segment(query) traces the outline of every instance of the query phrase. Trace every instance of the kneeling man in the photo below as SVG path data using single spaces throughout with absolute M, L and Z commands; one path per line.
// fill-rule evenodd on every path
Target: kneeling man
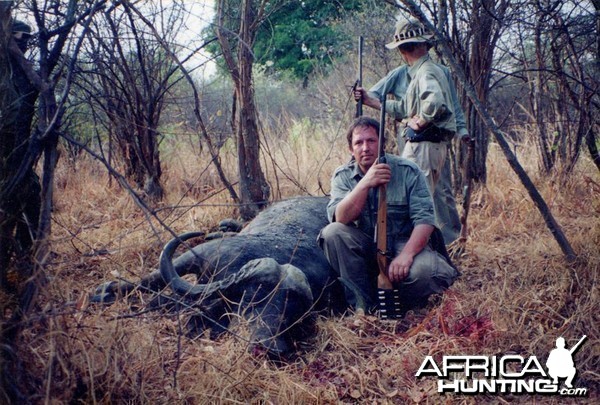
M 347 139 L 352 158 L 348 163 L 336 169 L 331 181 L 331 199 L 326 210 L 331 223 L 320 231 L 318 242 L 334 270 L 339 274 L 346 287 L 346 299 L 351 307 L 369 312 L 376 308 L 377 280 L 376 248 L 374 237 L 377 209 L 376 202 L 377 188 L 381 185 L 387 185 L 387 237 L 391 262 L 387 274 L 394 287 L 399 289 L 405 308 L 424 302 L 432 293 L 441 293 L 451 285 L 458 275 L 457 271 L 445 257 L 433 249 L 428 242 L 435 229 L 435 217 L 432 198 L 425 177 L 416 164 L 397 156 L 386 154 L 387 163 L 377 163 L 379 144 L 379 122 L 369 117 L 359 117 L 347 131 Z

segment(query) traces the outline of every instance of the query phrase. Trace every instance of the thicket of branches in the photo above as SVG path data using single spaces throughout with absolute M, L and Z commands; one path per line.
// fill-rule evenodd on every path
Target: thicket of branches
M 152 1 L 54 0 L 50 1 L 0 1 L 0 289 L 2 300 L 0 351 L 2 395 L 15 401 L 24 397 L 13 377 L 25 371 L 13 354 L 25 316 L 36 310 L 35 298 L 44 281 L 44 271 L 50 251 L 51 216 L 54 198 L 54 174 L 61 142 L 75 160 L 82 149 L 103 162 L 110 173 L 131 195 L 148 216 L 164 194 L 160 150 L 169 128 L 180 124 L 195 137 L 191 142 L 207 149 L 218 177 L 234 202 L 241 203 L 240 214 L 250 219 L 272 194 L 263 174 L 267 167 L 275 167 L 275 174 L 290 175 L 266 160 L 260 122 L 282 122 L 262 111 L 257 95 L 253 47 L 257 30 L 265 24 L 274 24 L 271 11 L 286 3 L 245 0 L 238 3 L 216 0 L 215 38 L 182 39 L 193 10 L 183 1 L 174 1 L 163 7 Z M 465 73 L 465 83 L 459 81 L 470 131 L 477 141 L 476 158 L 470 173 L 483 184 L 486 180 L 486 157 L 492 134 L 466 92 L 469 86 L 516 151 L 527 133 L 534 133 L 542 173 L 558 173 L 563 180 L 569 177 L 582 153 L 589 153 L 600 171 L 598 148 L 600 1 L 516 0 L 459 2 L 454 0 L 420 1 L 419 7 L 449 42 L 452 55 Z M 352 113 L 348 107 L 349 87 L 355 79 L 353 36 L 366 35 L 367 54 L 365 83 L 373 83 L 399 62 L 382 50 L 392 32 L 396 13 L 408 14 L 407 1 L 367 1 L 361 11 L 330 22 L 349 33 L 339 44 L 348 54 L 313 70 L 314 78 L 307 83 L 275 83 L 277 74 L 267 79 L 273 85 L 294 89 L 292 96 L 320 111 L 320 120 L 348 121 Z M 207 80 L 193 73 L 203 62 L 196 62 L 193 56 L 213 42 L 226 62 L 232 89 L 221 106 L 212 105 Z M 227 175 L 220 164 L 220 150 L 233 140 L 239 164 L 236 176 Z M 32 38 L 22 40 L 12 35 L 16 19 L 32 26 Z M 464 151 L 455 150 L 455 182 L 460 185 Z M 282 98 L 278 109 L 296 118 L 296 103 Z M 438 49 L 440 59 L 447 60 L 449 55 Z

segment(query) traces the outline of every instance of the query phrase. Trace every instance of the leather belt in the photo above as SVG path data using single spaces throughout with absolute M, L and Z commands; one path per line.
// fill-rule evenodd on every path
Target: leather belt
M 454 132 L 449 130 L 432 125 L 423 130 L 418 132 L 407 126 L 405 130 L 404 136 L 408 142 L 421 142 L 425 141 L 429 142 L 438 143 L 446 141 L 450 141 L 454 135 Z

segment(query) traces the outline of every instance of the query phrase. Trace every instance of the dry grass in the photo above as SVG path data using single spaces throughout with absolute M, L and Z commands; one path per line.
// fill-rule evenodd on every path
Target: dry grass
M 133 309 L 123 301 L 109 307 L 89 306 L 86 297 L 99 283 L 119 277 L 135 280 L 155 266 L 162 243 L 170 236 L 156 219 L 148 219 L 125 192 L 110 183 L 98 165 L 82 160 L 76 170 L 62 165 L 59 170 L 57 196 L 53 227 L 53 259 L 47 275 L 53 281 L 42 297 L 42 309 L 26 329 L 19 353 L 30 370 L 35 370 L 35 381 L 30 382 L 32 402 L 139 403 L 439 403 L 520 402 L 563 403 L 565 398 L 538 396 L 439 396 L 433 378 L 416 379 L 415 373 L 426 355 L 474 354 L 489 355 L 513 354 L 536 355 L 543 363 L 557 336 L 565 336 L 569 346 L 586 333 L 588 340 L 575 357 L 579 375 L 576 386 L 589 388 L 588 401 L 598 400 L 600 384 L 599 366 L 598 271 L 600 264 L 600 177 L 584 157 L 573 176 L 565 185 L 551 179 L 535 181 L 579 256 L 577 263 L 568 265 L 521 184 L 498 152 L 491 149 L 488 188 L 476 191 L 470 216 L 471 233 L 465 254 L 458 261 L 463 275 L 444 296 L 398 323 L 369 319 L 320 317 L 315 336 L 303 345 L 302 356 L 290 364 L 275 366 L 247 348 L 243 326 L 238 330 L 239 337 L 228 336 L 212 341 L 204 337 L 192 341 L 181 335 L 183 315 L 151 312 L 128 318 Z M 205 166 L 209 159 L 175 149 L 164 154 L 168 196 L 157 216 L 175 232 L 197 229 L 208 230 L 223 218 L 235 215 L 235 208 L 224 206 L 189 207 L 221 188 L 215 173 Z M 319 179 L 327 187 L 332 169 L 346 158 L 344 139 L 337 138 L 337 150 L 330 156 L 326 147 L 333 138 L 318 134 L 334 132 L 313 128 L 297 137 L 274 136 L 269 145 L 270 154 L 287 175 L 274 175 L 274 165 L 267 159 L 271 183 L 283 197 L 308 192 L 318 195 Z M 217 205 L 229 201 L 224 191 L 204 202 Z M 233 161 L 229 154 L 224 161 L 233 173 Z M 133 308 L 139 310 L 146 297 Z

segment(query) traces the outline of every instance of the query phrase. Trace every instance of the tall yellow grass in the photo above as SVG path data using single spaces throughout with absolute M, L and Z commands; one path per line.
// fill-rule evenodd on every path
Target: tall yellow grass
M 53 258 L 47 274 L 51 282 L 42 297 L 42 312 L 31 319 L 20 348 L 20 356 L 36 376 L 31 395 L 32 402 L 137 403 L 436 403 L 524 402 L 563 403 L 565 398 L 516 396 L 439 396 L 432 378 L 416 379 L 415 372 L 426 355 L 476 354 L 485 355 L 517 354 L 545 359 L 558 336 L 564 336 L 570 346 L 585 334 L 589 339 L 575 357 L 579 375 L 576 386 L 588 387 L 588 401 L 599 401 L 600 378 L 598 270 L 600 266 L 600 175 L 584 156 L 567 183 L 536 177 L 532 147 L 520 156 L 578 254 L 577 263 L 567 263 L 523 187 L 496 148 L 490 150 L 488 184 L 476 191 L 469 219 L 471 230 L 465 253 L 457 260 L 463 275 L 443 297 L 432 300 L 426 309 L 411 312 L 400 322 L 381 321 L 375 318 L 320 317 L 313 339 L 300 343 L 301 356 L 291 363 L 276 366 L 248 350 L 243 324 L 237 332 L 241 337 L 225 336 L 213 341 L 204 336 L 193 341 L 182 335 L 183 314 L 147 312 L 134 316 L 127 316 L 142 308 L 148 298 L 143 296 L 107 307 L 88 305 L 86 297 L 100 283 L 120 277 L 135 281 L 155 267 L 161 246 L 170 236 L 159 220 L 176 232 L 211 229 L 220 219 L 237 215 L 235 207 L 225 205 L 230 201 L 205 155 L 197 155 L 188 148 L 171 148 L 164 150 L 166 199 L 156 210 L 158 219 L 144 214 L 95 161 L 80 160 L 76 169 L 60 164 L 57 175 L 56 207 L 53 218 Z M 342 128 L 322 128 L 307 122 L 297 125 L 287 134 L 269 134 L 263 146 L 269 181 L 276 198 L 308 193 L 319 195 L 320 185 L 328 191 L 331 171 L 349 157 Z M 235 163 L 232 149 L 222 156 L 228 174 L 234 179 Z

